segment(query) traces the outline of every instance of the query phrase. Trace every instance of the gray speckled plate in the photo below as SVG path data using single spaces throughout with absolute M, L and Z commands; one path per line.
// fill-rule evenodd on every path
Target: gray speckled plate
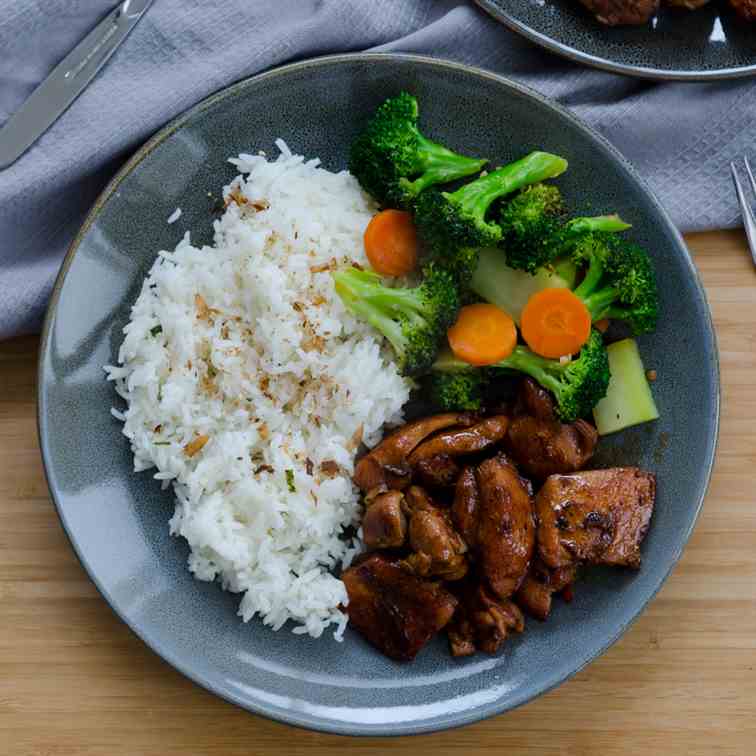
M 54 292 L 44 332 L 39 369 L 39 420 L 41 443 L 49 484 L 64 526 L 83 565 L 114 610 L 155 651 L 200 685 L 246 708 L 292 724 L 348 734 L 410 734 L 461 725 L 510 709 L 559 684 L 614 643 L 664 582 L 690 535 L 707 487 L 716 445 L 719 399 L 717 352 L 707 302 L 686 248 L 665 213 L 623 158 L 607 143 L 568 113 L 535 93 L 496 76 L 459 65 L 410 56 L 364 55 L 331 57 L 293 65 L 244 81 L 206 100 L 157 134 L 116 176 L 96 204 L 67 256 Z M 575 208 L 614 209 L 634 224 L 634 236 L 652 251 L 662 285 L 662 317 L 658 333 L 641 341 L 645 360 L 660 373 L 655 389 L 662 420 L 602 441 L 598 463 L 636 464 L 659 473 L 658 503 L 639 572 L 598 570 L 588 572 L 572 605 L 559 603 L 548 623 L 529 622 L 525 633 L 509 641 L 500 656 L 453 660 L 440 637 L 410 665 L 394 664 L 349 630 L 343 643 L 274 632 L 255 621 L 245 625 L 236 616 L 238 598 L 214 585 L 193 580 L 186 568 L 187 546 L 167 534 L 173 499 L 147 474 L 133 475 L 129 448 L 109 410 L 116 397 L 101 368 L 114 361 L 131 305 L 159 248 L 172 248 L 188 228 L 197 240 L 210 240 L 212 198 L 234 174 L 226 158 L 241 151 L 273 150 L 274 139 L 282 135 L 293 149 L 320 157 L 329 169 L 344 168 L 350 140 L 377 103 L 404 88 L 419 96 L 426 131 L 457 148 L 506 162 L 538 147 L 567 156 L 572 166 L 560 184 Z M 165 222 L 176 206 L 184 208 L 182 218 L 172 226 Z
M 756 26 L 739 20 L 724 3 L 713 2 L 694 12 L 663 8 L 652 22 L 644 26 L 607 28 L 599 23 L 575 0 L 475 0 L 482 8 L 517 32 L 553 51 L 579 62 L 615 72 L 656 79 L 700 80 L 741 77 L 756 74 Z

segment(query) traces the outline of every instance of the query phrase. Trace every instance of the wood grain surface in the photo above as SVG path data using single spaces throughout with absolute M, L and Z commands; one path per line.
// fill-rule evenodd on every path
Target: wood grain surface
M 395 740 L 343 738 L 298 730 L 248 714 L 196 687 L 145 647 L 113 614 L 79 565 L 60 526 L 48 493 L 38 451 L 35 418 L 36 337 L 0 343 L 0 753 L 4 756 L 94 754 L 113 756 L 282 755 L 371 754 L 509 754 L 577 756 L 642 754 L 646 756 L 745 756 L 756 753 L 756 358 L 756 278 L 741 232 L 717 232 L 687 237 L 707 290 L 719 337 L 724 395 L 720 443 L 712 485 L 700 520 L 681 561 L 660 594 L 621 641 L 572 680 L 519 710 L 455 731 Z

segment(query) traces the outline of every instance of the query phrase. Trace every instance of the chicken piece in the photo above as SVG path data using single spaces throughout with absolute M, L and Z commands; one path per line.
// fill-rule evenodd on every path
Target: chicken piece
M 524 618 L 520 609 L 509 599 L 497 599 L 484 584 L 466 586 L 460 605 L 448 629 L 448 635 L 452 656 L 466 656 L 480 650 L 493 655 L 498 651 L 505 640 L 509 631 L 522 632 L 524 628 Z
M 473 413 L 446 413 L 428 417 L 406 424 L 388 436 L 357 462 L 353 480 L 364 492 L 380 486 L 400 490 L 410 484 L 411 473 L 406 459 L 414 449 L 426 438 L 437 431 L 454 426 L 468 427 L 474 424 L 477 418 Z
M 514 419 L 509 426 L 507 434 L 507 443 L 512 458 L 525 475 L 542 481 L 553 474 L 563 474 L 576 471 L 584 467 L 592 455 L 598 440 L 598 434 L 595 427 L 586 421 L 580 420 L 568 425 L 555 420 L 547 420 L 529 416 L 522 416 Z
M 514 598 L 518 605 L 534 617 L 542 621 L 546 620 L 550 612 L 553 594 L 563 590 L 574 581 L 577 570 L 575 565 L 553 569 L 545 565 L 541 560 L 536 558 Z
M 448 488 L 454 485 L 459 475 L 459 466 L 447 455 L 440 455 L 421 460 L 415 467 L 414 472 L 414 476 L 420 484 L 430 488 Z
M 400 491 L 387 491 L 367 499 L 367 507 L 362 521 L 363 541 L 368 550 L 384 548 L 398 548 L 404 544 L 407 533 L 407 521 L 402 508 L 404 496 Z
M 345 584 L 349 600 L 346 610 L 352 626 L 365 636 L 367 640 L 388 656 L 399 661 L 410 661 L 428 641 L 450 621 L 458 604 L 458 600 L 439 583 L 423 580 L 406 572 L 394 561 L 378 553 L 343 571 L 341 578 Z
M 474 467 L 465 467 L 457 480 L 454 498 L 451 510 L 451 517 L 454 526 L 471 549 L 475 548 L 477 541 L 477 537 L 479 502 L 480 497 Z
M 707 4 L 711 0 L 665 0 L 666 5 L 673 7 L 676 7 L 689 10 L 694 10 L 702 7 Z
M 475 630 L 467 613 L 460 609 L 458 609 L 447 629 L 447 634 L 450 648 L 450 652 L 453 657 L 460 657 L 473 655 L 477 649 L 475 643 Z
M 550 393 L 531 378 L 527 377 L 520 382 L 514 410 L 515 416 L 528 415 L 543 420 L 552 420 L 556 419 L 554 399 Z
M 594 14 L 598 21 L 608 26 L 623 25 L 636 25 L 645 24 L 659 9 L 659 0 L 579 0 L 586 8 Z
M 443 454 L 451 457 L 480 452 L 502 439 L 506 433 L 510 418 L 504 415 L 498 415 L 485 419 L 469 428 L 455 429 L 435 435 L 426 441 L 418 445 L 408 458 L 409 463 L 413 468 L 420 462 Z
M 410 513 L 409 526 L 409 544 L 414 552 L 405 561 L 406 566 L 420 576 L 436 576 L 451 580 L 458 580 L 467 573 L 468 565 L 465 555 L 468 546 L 453 527 L 448 513 L 436 507 L 424 491 L 415 485 L 407 490 L 405 502 Z
M 740 18 L 746 21 L 756 21 L 756 0 L 729 0 L 730 5 Z
M 481 572 L 496 595 L 502 599 L 510 597 L 517 589 L 527 573 L 534 550 L 535 538 L 535 522 L 532 498 L 532 489 L 528 481 L 522 478 L 514 467 L 502 453 L 485 461 L 475 470 L 480 496 L 478 523 L 476 538 L 476 552 Z
M 592 563 L 640 568 L 640 545 L 648 530 L 654 506 L 656 480 L 654 475 L 635 468 L 612 468 L 549 477 L 536 498 L 539 552 L 544 562 L 552 568 L 565 567 L 581 561 Z

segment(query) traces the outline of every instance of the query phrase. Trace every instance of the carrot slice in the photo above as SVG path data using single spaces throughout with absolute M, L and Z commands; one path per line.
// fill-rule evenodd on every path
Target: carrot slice
M 380 212 L 371 219 L 364 234 L 365 252 L 372 267 L 377 273 L 387 276 L 402 276 L 412 272 L 416 266 L 418 255 L 418 243 L 416 230 L 410 213 L 389 208 Z
M 460 359 L 475 366 L 482 366 L 494 364 L 508 357 L 515 348 L 517 341 L 517 333 L 514 321 L 510 315 L 494 305 L 481 303 L 466 306 L 461 309 L 457 321 L 448 331 L 448 340 L 453 353 Z
M 575 354 L 588 339 L 591 331 L 591 317 L 587 308 L 579 298 L 567 288 L 547 288 L 531 296 L 522 313 L 521 320 L 521 329 L 524 340 L 535 353 L 548 358 L 555 358 Z

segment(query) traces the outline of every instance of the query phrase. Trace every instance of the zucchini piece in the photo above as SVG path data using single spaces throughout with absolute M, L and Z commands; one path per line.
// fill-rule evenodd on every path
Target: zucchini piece
M 479 296 L 510 314 L 519 326 L 521 313 L 531 296 L 545 288 L 573 288 L 576 281 L 577 273 L 575 265 L 568 261 L 560 261 L 552 272 L 540 270 L 534 275 L 524 271 L 516 270 L 506 265 L 504 253 L 494 248 L 481 249 L 478 264 L 471 281 L 471 287 Z
M 593 413 L 599 435 L 607 435 L 635 425 L 658 419 L 659 415 L 646 375 L 636 341 L 630 338 L 610 344 L 607 348 L 611 377 L 606 396 L 594 408 Z

